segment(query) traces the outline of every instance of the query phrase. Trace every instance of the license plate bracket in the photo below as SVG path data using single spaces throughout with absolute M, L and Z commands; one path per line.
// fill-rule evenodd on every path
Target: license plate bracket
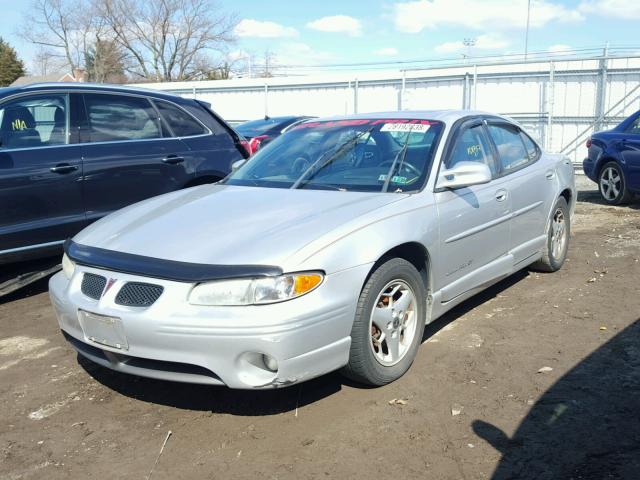
M 120 350 L 128 350 L 128 345 L 123 324 L 120 318 L 93 313 L 80 309 L 78 312 L 78 318 L 85 337 L 89 341 Z

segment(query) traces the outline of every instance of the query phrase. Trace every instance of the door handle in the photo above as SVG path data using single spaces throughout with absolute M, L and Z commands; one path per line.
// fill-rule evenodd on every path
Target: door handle
M 174 165 L 184 162 L 184 158 L 176 155 L 170 155 L 162 159 L 162 162 L 167 164 Z
M 508 195 L 507 191 L 503 189 L 496 191 L 495 197 L 498 202 L 502 202 L 506 200 Z
M 53 173 L 65 174 L 68 173 L 78 170 L 78 168 L 79 167 L 68 164 L 60 164 L 53 167 L 49 170 Z
M 553 171 L 547 171 L 545 175 L 546 178 L 550 180 L 554 178 L 555 176 L 555 172 Z

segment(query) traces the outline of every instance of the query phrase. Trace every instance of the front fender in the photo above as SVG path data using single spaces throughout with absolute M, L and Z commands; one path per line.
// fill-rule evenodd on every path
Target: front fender
M 436 247 L 439 234 L 436 209 L 431 195 L 423 193 L 413 195 L 406 201 L 389 205 L 353 222 L 337 235 L 323 237 L 299 250 L 286 261 L 285 271 L 304 270 L 318 268 L 323 269 L 328 274 L 361 265 L 374 263 L 390 250 L 405 243 L 414 242 L 422 245 L 432 256 Z

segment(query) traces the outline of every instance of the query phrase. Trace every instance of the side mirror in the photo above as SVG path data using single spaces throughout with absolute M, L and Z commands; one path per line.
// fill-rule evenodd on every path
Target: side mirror
M 236 171 L 244 165 L 247 161 L 246 159 L 242 159 L 235 161 L 231 166 L 231 171 L 232 173 Z
M 492 180 L 492 175 L 488 166 L 484 163 L 472 162 L 459 162 L 452 168 L 441 171 L 436 183 L 436 188 L 441 189 L 454 189 L 488 183 Z

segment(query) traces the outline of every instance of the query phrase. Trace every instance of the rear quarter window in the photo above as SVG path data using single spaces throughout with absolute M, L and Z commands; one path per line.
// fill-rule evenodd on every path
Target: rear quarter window
M 208 133 L 208 131 L 202 124 L 181 108 L 168 102 L 160 100 L 153 100 L 162 117 L 176 137 L 187 137 L 201 135 Z

